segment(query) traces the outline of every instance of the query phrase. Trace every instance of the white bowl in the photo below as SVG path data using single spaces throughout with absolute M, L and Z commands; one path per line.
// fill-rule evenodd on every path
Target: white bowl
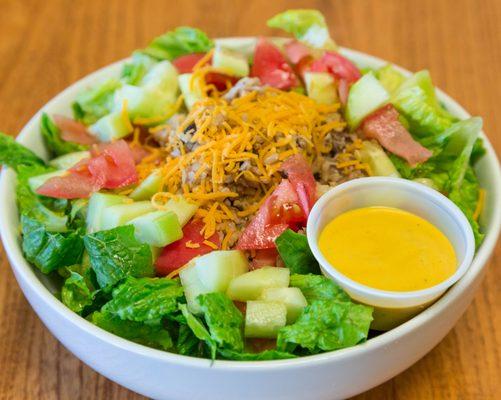
M 15 275 L 27 299 L 46 326 L 66 347 L 85 363 L 106 377 L 134 391 L 156 399 L 194 400 L 199 399 L 238 400 L 255 399 L 299 399 L 331 400 L 345 398 L 367 390 L 391 378 L 410 366 L 432 349 L 450 330 L 469 304 L 482 278 L 485 265 L 496 243 L 501 223 L 501 177 L 498 160 L 490 143 L 484 136 L 487 155 L 476 165 L 481 185 L 488 189 L 487 202 L 482 221 L 486 236 L 467 273 L 436 303 L 409 321 L 390 331 L 352 348 L 297 359 L 262 362 L 211 361 L 183 356 L 148 348 L 120 338 L 96 327 L 68 309 L 52 294 L 56 289 L 51 281 L 37 272 L 24 259 L 21 251 L 14 191 L 15 175 L 11 170 L 3 170 L 0 182 L 0 234 Z M 91 74 L 63 91 L 43 108 L 47 112 L 71 115 L 70 105 L 77 92 L 99 80 L 118 75 L 124 61 L 120 61 Z M 19 134 L 19 141 L 42 155 L 44 151 L 38 129 L 39 111 Z M 342 53 L 361 65 L 376 67 L 384 65 L 385 61 L 345 48 Z M 470 115 L 451 98 L 439 91 L 439 98 L 457 117 L 466 118 Z M 224 41 L 251 48 L 256 38 L 233 38 Z
M 393 328 L 408 320 L 428 306 L 462 277 L 470 266 L 475 252 L 475 242 L 472 228 L 466 217 L 454 203 L 439 192 L 420 183 L 400 178 L 388 177 L 371 177 L 348 181 L 331 189 L 316 202 L 308 218 L 307 231 L 308 243 L 324 274 L 338 283 L 355 300 L 374 307 L 372 329 L 385 331 Z M 427 220 L 440 230 L 449 240 L 454 248 L 457 260 L 456 272 L 443 282 L 425 289 L 404 292 L 390 291 L 372 288 L 354 281 L 341 273 L 325 257 L 318 245 L 320 235 L 325 226 L 339 215 L 351 210 L 373 206 L 393 207 L 404 210 Z

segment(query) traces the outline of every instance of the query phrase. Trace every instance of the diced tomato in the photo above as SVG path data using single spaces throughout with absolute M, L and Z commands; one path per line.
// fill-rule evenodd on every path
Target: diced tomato
M 309 70 L 311 65 L 314 60 L 313 56 L 307 56 L 303 58 L 294 66 L 294 69 L 297 75 L 304 79 L 304 73 Z
M 179 74 L 190 73 L 193 71 L 193 67 L 204 57 L 206 53 L 192 53 L 194 54 L 189 54 L 181 56 L 172 61 L 172 63 L 177 69 Z
M 305 158 L 302 155 L 298 154 L 288 158 L 282 165 L 281 170 L 286 174 L 298 197 L 299 204 L 306 218 L 308 217 L 310 211 L 317 199 L 316 186 L 316 182 L 310 167 Z
M 276 88 L 285 90 L 290 89 L 299 85 L 299 82 L 291 67 L 287 62 L 284 56 L 277 47 L 267 40 L 263 38 L 260 38 L 256 46 L 254 57 L 254 62 L 251 71 L 251 76 L 259 78 L 262 83 Z
M 361 76 L 361 74 L 357 67 L 350 61 L 338 53 L 326 51 L 321 58 L 313 61 L 309 69 L 314 72 L 327 72 L 333 75 L 338 80 L 342 79 L 346 80 L 350 84 L 356 82 Z
M 60 177 L 55 177 L 48 180 L 40 187 L 37 189 L 37 193 L 50 197 L 71 199 L 88 197 L 91 193 L 99 190 L 103 188 L 109 189 L 113 189 L 129 185 L 133 183 L 137 182 L 138 178 L 133 155 L 128 145 L 122 140 L 112 143 L 95 145 L 91 150 L 91 158 L 82 160 L 70 169 L 68 174 Z
M 287 57 L 292 64 L 296 64 L 300 62 L 305 57 L 311 56 L 311 50 L 304 44 L 296 40 L 292 40 L 287 42 L 284 46 L 285 53 Z
M 263 351 L 276 349 L 276 339 L 251 338 L 247 342 L 253 351 L 257 353 L 263 352 Z
M 133 157 L 135 163 L 138 164 L 142 161 L 142 159 L 151 154 L 150 151 L 139 145 L 129 144 L 130 149 L 132 153 Z
M 342 104 L 346 105 L 348 98 L 350 86 L 350 83 L 346 80 L 341 78 L 338 82 L 338 90 L 339 98 Z
M 413 139 L 411 135 L 399 120 L 399 113 L 390 103 L 373 113 L 364 119 L 361 126 L 362 131 L 367 138 L 374 138 L 388 151 L 401 157 L 408 161 L 411 166 L 428 160 L 433 154 L 432 152 Z
M 229 85 L 234 85 L 239 79 L 239 78 L 232 76 L 220 73 L 210 72 L 205 75 L 205 80 L 208 85 L 211 84 L 216 87 L 218 91 L 223 91 L 227 89 Z
M 235 306 L 245 315 L 246 311 L 247 302 L 234 301 Z
M 197 256 L 203 255 L 213 251 L 213 248 L 203 243 L 205 239 L 203 235 L 200 232 L 204 225 L 202 221 L 198 220 L 193 220 L 183 227 L 183 237 L 179 240 L 163 248 L 161 255 L 158 258 L 155 263 L 156 270 L 158 275 L 164 276 L 181 267 Z M 215 232 L 208 240 L 220 247 L 220 240 L 219 235 Z M 186 247 L 187 242 L 191 242 L 191 244 L 200 245 L 196 248 Z
M 278 252 L 276 248 L 272 248 L 268 249 L 264 249 L 256 250 L 256 256 L 252 259 L 251 264 L 251 269 L 256 269 L 261 268 L 267 266 L 276 266 L 277 259 L 278 255 Z
M 88 131 L 85 125 L 70 118 L 60 115 L 56 114 L 52 116 L 54 122 L 61 132 L 61 138 L 65 141 L 73 142 L 84 145 L 89 145 L 97 143 L 97 139 L 92 135 Z

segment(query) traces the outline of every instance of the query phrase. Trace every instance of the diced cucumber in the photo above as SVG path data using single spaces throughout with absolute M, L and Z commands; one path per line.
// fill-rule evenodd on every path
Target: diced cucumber
M 388 156 L 380 145 L 374 142 L 368 141 L 363 141 L 361 149 L 356 152 L 361 161 L 368 164 L 373 176 L 381 176 L 400 177 L 399 173 Z
M 127 108 L 130 118 L 133 119 L 137 117 L 149 118 L 163 116 L 168 117 L 167 113 L 170 107 L 173 103 L 173 98 L 171 94 L 164 93 L 159 90 L 146 87 L 140 87 L 129 85 L 125 85 L 116 91 L 114 99 L 114 111 L 121 111 L 126 100 L 127 104 Z
M 269 301 L 274 301 L 282 303 L 286 306 L 287 312 L 287 324 L 294 323 L 303 310 L 307 305 L 306 299 L 300 289 L 295 287 L 288 287 L 286 288 L 270 288 L 264 289 L 260 297 L 260 300 Z
M 178 90 L 178 73 L 176 68 L 168 61 L 163 61 L 154 65 L 142 79 L 139 86 L 149 89 L 157 90 L 170 97 L 172 102 L 174 101 Z
M 334 79 L 329 73 L 319 72 L 305 72 L 304 77 L 308 96 L 320 104 L 334 104 L 337 100 L 337 91 Z
M 103 213 L 105 209 L 115 205 L 124 204 L 131 204 L 132 200 L 124 196 L 109 194 L 99 193 L 95 193 L 91 195 L 89 200 L 86 224 L 87 222 L 87 232 L 91 233 L 102 230 Z
M 212 66 L 221 70 L 229 75 L 239 77 L 244 77 L 249 75 L 249 65 L 248 61 L 246 57 L 238 53 L 220 46 L 217 46 L 214 52 L 212 59 Z
M 49 165 L 59 169 L 68 169 L 72 167 L 82 160 L 90 157 L 90 151 L 80 151 L 66 154 L 55 158 L 49 162 Z
M 135 227 L 135 238 L 141 242 L 157 247 L 163 247 L 182 238 L 183 237 L 183 233 L 177 217 L 175 213 L 167 211 L 158 211 L 145 214 L 130 221 L 130 224 Z
M 248 260 L 244 253 L 238 250 L 229 250 L 225 251 L 214 251 L 190 261 L 190 266 L 180 271 L 180 279 L 185 291 L 185 295 L 189 310 L 194 313 L 200 313 L 201 309 L 195 300 L 197 296 L 204 293 L 219 292 L 225 292 L 229 284 L 234 278 L 243 274 L 248 270 Z
M 150 246 L 150 250 L 151 248 L 153 262 L 155 262 L 160 255 L 162 251 L 162 248 L 157 247 L 153 246 Z
M 172 198 L 164 205 L 163 210 L 170 211 L 174 212 L 177 216 L 181 225 L 182 226 L 186 225 L 193 216 L 198 209 L 198 205 L 190 202 L 181 196 L 175 197 L 177 198 Z
M 264 267 L 246 273 L 236 278 L 231 281 L 227 290 L 227 295 L 233 300 L 244 301 L 253 300 L 258 299 L 264 289 L 269 288 L 284 288 L 289 286 L 290 271 L 288 268 L 268 267 Z
M 94 135 L 97 136 L 100 141 L 105 142 L 110 142 L 127 136 L 132 133 L 132 127 L 129 121 L 127 121 L 121 111 L 119 110 L 111 113 L 99 119 L 99 120 L 89 127 L 89 131 Z
M 414 178 L 413 181 L 424 185 L 429 187 L 435 190 L 439 191 L 439 189 L 435 182 L 432 179 L 428 178 Z
M 149 201 L 142 201 L 128 204 L 120 204 L 111 206 L 105 208 L 102 217 L 101 230 L 108 230 L 116 227 L 126 225 L 132 220 L 142 215 L 155 211 L 155 209 Z
M 370 114 L 388 102 L 390 98 L 389 94 L 379 81 L 375 77 L 373 72 L 369 72 L 352 85 L 349 92 L 346 109 L 346 119 L 351 129 L 356 129 L 363 119 Z
M 34 192 L 41 186 L 49 179 L 54 177 L 58 177 L 67 174 L 67 171 L 63 170 L 58 170 L 60 171 L 56 171 L 40 175 L 34 176 L 30 178 L 29 177 L 28 183 L 32 191 Z
M 193 74 L 191 73 L 185 73 L 187 74 L 182 74 L 178 76 L 178 80 L 180 89 L 184 97 L 184 102 L 189 111 L 196 102 L 200 101 L 203 97 L 203 94 L 199 84 L 197 81 L 191 82 Z
M 142 181 L 134 190 L 129 196 L 135 201 L 152 199 L 150 198 L 161 189 L 162 179 L 161 170 L 155 170 Z
M 286 319 L 287 311 L 286 307 L 283 303 L 272 301 L 247 301 L 244 335 L 249 338 L 275 338 L 277 335 L 279 330 L 286 325 Z

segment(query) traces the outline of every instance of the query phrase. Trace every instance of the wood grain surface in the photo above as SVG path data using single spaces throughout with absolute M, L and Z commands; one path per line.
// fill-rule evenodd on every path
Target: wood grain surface
M 485 129 L 499 154 L 501 147 L 501 114 L 500 110 L 501 72 L 501 0 L 386 0 L 302 1 L 270 0 L 144 1 L 46 0 L 34 1 L 0 0 L 0 130 L 15 135 L 36 111 L 66 86 L 98 68 L 129 55 L 133 49 L 143 46 L 153 37 L 178 25 L 193 25 L 206 31 L 212 36 L 272 34 L 265 24 L 267 17 L 287 8 L 318 8 L 325 14 L 335 39 L 340 44 L 384 58 L 412 70 L 429 68 L 437 85 L 455 98 L 472 113 L 484 117 Z M 472 304 L 453 330 L 434 350 L 412 367 L 392 380 L 362 395 L 357 399 L 501 399 L 501 245 L 498 244 L 484 281 Z M 104 378 L 79 361 L 54 339 L 32 311 L 17 285 L 2 248 L 0 257 L 0 399 L 137 399 L 141 397 Z

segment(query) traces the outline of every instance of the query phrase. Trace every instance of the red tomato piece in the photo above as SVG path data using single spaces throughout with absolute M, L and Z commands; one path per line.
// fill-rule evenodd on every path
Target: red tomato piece
M 280 89 L 285 90 L 290 89 L 299 85 L 299 82 L 291 67 L 287 62 L 284 56 L 277 47 L 270 42 L 263 38 L 260 38 L 256 46 L 254 57 L 254 63 L 251 70 L 251 76 L 260 78 L 261 83 Z
M 285 53 L 287 57 L 292 64 L 296 64 L 300 62 L 305 57 L 311 56 L 311 51 L 309 47 L 304 44 L 300 42 L 295 40 L 290 40 L 292 41 L 287 42 L 284 46 Z
M 307 217 L 317 198 L 316 182 L 310 166 L 306 160 L 302 155 L 298 154 L 288 158 L 282 165 L 281 169 L 287 176 L 298 197 L 299 204 L 307 219 Z
M 213 251 L 213 248 L 203 243 L 205 239 L 203 235 L 200 232 L 204 225 L 202 221 L 198 220 L 193 220 L 183 227 L 183 238 L 163 248 L 161 255 L 158 258 L 155 263 L 156 271 L 158 275 L 163 276 L 167 275 L 171 272 L 181 267 L 197 256 L 203 255 Z M 220 240 L 219 235 L 215 232 L 208 240 L 220 247 Z M 187 242 L 201 245 L 197 248 L 190 248 L 185 246 Z
M 361 74 L 357 67 L 350 61 L 338 53 L 326 51 L 321 58 L 314 61 L 311 65 L 310 70 L 314 72 L 327 72 L 333 75 L 337 79 L 345 79 L 349 84 L 356 82 L 361 76 Z
M 403 158 L 412 166 L 427 160 L 434 154 L 413 139 L 411 135 L 399 120 L 399 113 L 390 103 L 373 113 L 364 119 L 361 126 L 363 132 L 366 137 L 376 139 L 386 150 Z
M 256 256 L 252 259 L 251 264 L 251 269 L 256 269 L 261 268 L 267 266 L 276 266 L 277 259 L 278 255 L 278 252 L 276 248 L 272 248 L 268 249 L 264 249 L 256 250 Z
M 181 56 L 172 61 L 172 63 L 177 69 L 179 74 L 189 73 L 193 72 L 193 67 L 204 57 L 206 53 L 192 53 L 194 54 L 189 54 Z
M 214 72 L 210 72 L 205 75 L 205 80 L 207 84 L 211 84 L 215 86 L 218 91 L 223 91 L 227 89 L 230 85 L 234 85 L 239 79 L 239 78 L 232 76 L 220 73 Z
M 37 189 L 37 193 L 48 197 L 72 199 L 79 198 L 86 198 L 92 193 L 98 191 L 103 188 L 112 189 L 129 185 L 136 182 L 138 178 L 133 155 L 129 147 L 125 141 L 121 140 L 113 143 L 96 145 L 91 150 L 91 158 L 82 160 L 69 170 L 67 175 L 52 178 L 46 181 L 42 186 Z
M 61 138 L 65 141 L 72 142 L 84 145 L 89 145 L 97 143 L 97 139 L 92 135 L 88 131 L 85 125 L 70 118 L 60 115 L 56 114 L 52 116 L 54 122 L 61 132 Z

